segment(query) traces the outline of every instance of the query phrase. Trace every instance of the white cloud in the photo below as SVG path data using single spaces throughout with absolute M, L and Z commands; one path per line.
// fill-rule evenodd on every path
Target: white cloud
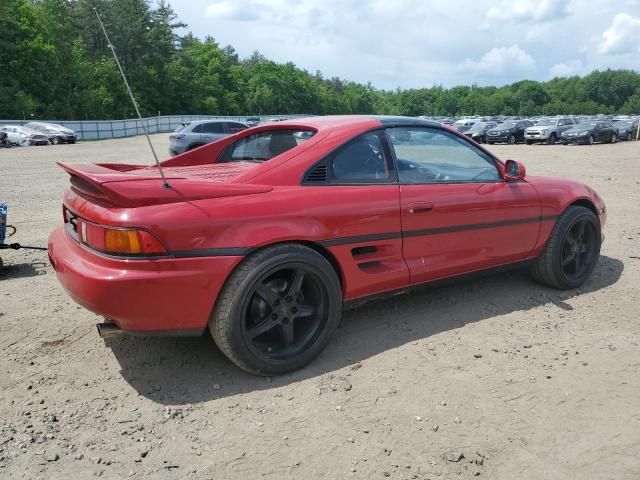
M 256 9 L 250 8 L 243 8 L 234 2 L 226 1 L 217 1 L 219 2 L 212 3 L 205 8 L 205 16 L 208 18 L 224 18 L 233 21 L 251 21 L 256 20 L 260 17 L 256 14 Z
M 517 45 L 513 45 L 508 47 L 493 48 L 482 56 L 480 60 L 476 61 L 469 59 L 462 63 L 461 68 L 465 71 L 476 74 L 480 74 L 499 77 L 506 74 L 515 73 L 529 72 L 536 68 L 536 63 L 532 56 Z
M 582 62 L 578 59 L 574 59 L 563 63 L 558 63 L 552 66 L 549 71 L 549 78 L 560 77 L 566 77 L 570 76 L 577 75 L 584 73 L 584 66 Z
M 486 14 L 487 18 L 500 21 L 514 21 L 520 23 L 537 23 L 558 20 L 571 15 L 572 11 L 571 1 L 567 0 L 503 0 L 499 6 L 495 6 L 488 9 Z
M 555 74 L 587 73 L 595 68 L 640 68 L 640 54 L 613 54 L 629 43 L 619 24 L 607 38 L 602 33 L 611 28 L 615 13 L 639 16 L 639 0 L 572 0 L 476 0 L 471 8 L 468 0 L 431 0 L 424 2 L 403 0 L 171 0 L 171 5 L 193 33 L 202 38 L 211 34 L 221 45 L 232 44 L 241 57 L 248 57 L 255 49 L 276 62 L 291 62 L 312 72 L 319 70 L 327 77 L 335 76 L 388 89 L 440 85 L 500 85 L 524 79 L 544 80 Z M 601 51 L 600 43 L 608 45 Z
M 604 31 L 599 46 L 598 51 L 602 54 L 623 54 L 640 52 L 640 18 L 635 18 L 628 14 L 619 14 L 614 17 L 611 27 Z

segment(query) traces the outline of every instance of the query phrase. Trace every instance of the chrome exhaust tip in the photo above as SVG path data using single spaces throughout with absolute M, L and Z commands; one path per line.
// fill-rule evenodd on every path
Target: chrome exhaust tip
M 104 339 L 115 337 L 121 335 L 123 332 L 119 327 L 112 323 L 99 323 L 96 325 L 99 336 Z

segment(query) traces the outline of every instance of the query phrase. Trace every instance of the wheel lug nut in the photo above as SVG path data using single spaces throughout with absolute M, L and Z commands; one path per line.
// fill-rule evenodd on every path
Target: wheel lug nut
M 284 325 L 288 324 L 289 320 L 286 316 L 284 319 L 283 317 L 283 324 L 286 324 Z
M 271 315 L 271 317 L 274 321 L 275 320 L 278 318 L 278 315 L 274 313 L 274 314 Z
M 286 300 L 287 302 L 291 302 L 292 301 L 292 297 L 288 296 L 287 295 Z
M 292 307 L 291 310 L 291 312 L 295 314 L 297 312 L 297 308 L 296 307 Z
M 273 305 L 277 307 L 278 306 L 280 305 L 280 301 L 279 300 L 275 300 L 273 303 Z

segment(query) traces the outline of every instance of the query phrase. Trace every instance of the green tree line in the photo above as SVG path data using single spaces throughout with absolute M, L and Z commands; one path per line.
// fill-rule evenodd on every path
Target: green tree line
M 132 0 L 0 0 L 0 118 L 11 119 L 32 118 L 55 119 L 107 119 L 132 117 L 133 111 L 124 86 L 93 11 L 94 6 L 99 10 L 144 115 L 169 114 L 257 115 L 286 113 L 432 115 L 444 116 L 627 113 L 640 113 L 640 73 L 630 70 L 595 71 L 584 77 L 555 78 L 546 82 L 526 80 L 500 87 L 457 86 L 450 88 L 440 86 L 389 91 L 335 77 L 326 78 L 318 71 L 312 73 L 289 63 L 275 63 L 256 51 L 247 58 L 241 58 L 231 45 L 221 46 L 211 36 L 201 40 L 190 33 L 182 34 L 186 28 L 166 1 Z

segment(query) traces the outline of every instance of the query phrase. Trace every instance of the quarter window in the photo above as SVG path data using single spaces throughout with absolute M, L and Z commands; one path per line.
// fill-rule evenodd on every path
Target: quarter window
M 490 156 L 459 137 L 443 130 L 424 128 L 392 128 L 387 130 L 397 161 L 399 179 L 401 183 L 450 183 L 473 182 L 495 182 L 500 180 L 500 176 L 494 161 Z

